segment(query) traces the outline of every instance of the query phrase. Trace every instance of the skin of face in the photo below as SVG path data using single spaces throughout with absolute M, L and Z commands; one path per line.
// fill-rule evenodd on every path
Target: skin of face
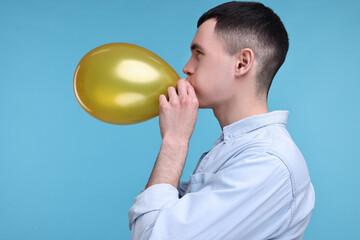
M 183 69 L 183 72 L 188 75 L 187 79 L 194 88 L 199 101 L 199 108 L 214 108 L 219 105 L 226 104 L 226 102 L 230 100 L 233 95 L 234 89 L 233 90 L 234 72 L 236 63 L 236 59 L 232 56 L 226 53 L 222 43 L 214 31 L 214 29 L 216 22 L 214 19 L 209 19 L 202 24 L 198 29 L 191 44 L 191 57 Z

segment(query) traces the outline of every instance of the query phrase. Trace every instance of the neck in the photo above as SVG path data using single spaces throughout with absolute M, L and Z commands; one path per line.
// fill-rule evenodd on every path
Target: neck
M 239 101 L 235 101 L 231 100 L 229 103 L 221 104 L 217 106 L 213 107 L 213 112 L 218 121 L 220 125 L 222 130 L 226 126 L 245 118 L 255 115 L 263 114 L 268 113 L 267 101 L 265 100 L 262 101 L 257 99 L 251 98 L 246 98 Z

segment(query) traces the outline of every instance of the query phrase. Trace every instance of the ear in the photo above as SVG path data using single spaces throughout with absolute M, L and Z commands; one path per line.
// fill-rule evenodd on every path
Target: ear
M 254 64 L 255 57 L 254 53 L 251 49 L 247 48 L 244 48 L 236 55 L 237 59 L 236 58 L 235 75 L 238 77 L 240 77 L 244 75 L 249 72 L 252 68 Z

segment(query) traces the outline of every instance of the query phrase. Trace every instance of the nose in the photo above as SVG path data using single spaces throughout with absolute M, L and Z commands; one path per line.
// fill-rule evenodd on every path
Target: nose
M 185 65 L 183 69 L 183 72 L 187 75 L 189 76 L 193 74 L 194 73 L 194 69 L 192 65 L 191 64 L 191 57 L 189 60 Z

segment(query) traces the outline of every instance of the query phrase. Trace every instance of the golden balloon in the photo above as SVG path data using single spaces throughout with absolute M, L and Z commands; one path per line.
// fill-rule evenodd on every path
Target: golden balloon
M 167 89 L 170 85 L 175 87 L 179 77 L 172 67 L 156 54 L 142 47 L 127 43 L 110 43 L 98 47 L 90 51 L 82 58 L 77 66 L 75 71 L 73 84 L 75 95 L 79 103 L 85 111 L 95 118 L 108 123 L 125 125 L 143 122 L 159 115 L 159 96 L 164 93 L 167 97 Z

